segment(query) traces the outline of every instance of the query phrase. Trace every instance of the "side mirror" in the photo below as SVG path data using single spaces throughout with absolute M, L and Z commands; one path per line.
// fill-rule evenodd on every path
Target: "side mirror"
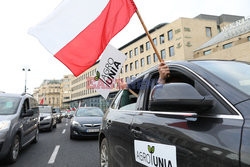
M 191 111 L 198 112 L 207 110 L 213 107 L 213 101 L 212 97 L 207 97 L 201 96 L 197 90 L 189 84 L 185 83 L 170 83 L 168 84 L 160 85 L 156 85 L 151 92 L 150 96 L 149 105 L 149 110 L 154 111 Z
M 34 111 L 31 109 L 29 109 L 26 113 L 22 113 L 22 117 L 29 117 L 34 115 Z

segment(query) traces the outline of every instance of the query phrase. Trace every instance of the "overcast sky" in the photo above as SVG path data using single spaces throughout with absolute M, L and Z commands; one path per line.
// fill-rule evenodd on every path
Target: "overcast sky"
M 62 0 L 1 0 L 0 3 L 0 76 L 0 91 L 4 91 L 10 93 L 22 93 L 24 89 L 25 74 L 22 70 L 23 66 L 32 69 L 28 74 L 27 82 L 28 92 L 33 94 L 33 89 L 40 86 L 44 79 L 61 79 L 65 75 L 71 73 L 66 67 L 55 58 L 33 37 L 27 34 L 28 29 L 43 20 L 59 4 Z M 166 22 L 170 23 L 180 17 L 185 17 L 192 18 L 200 14 L 208 14 L 215 15 L 228 14 L 246 16 L 250 16 L 250 0 L 240 0 L 236 1 L 226 0 L 174 0 L 134 0 L 148 29 L 152 28 L 160 23 Z M 144 31 L 135 13 L 128 25 L 116 36 L 112 39 L 111 44 L 118 48 L 145 32 Z

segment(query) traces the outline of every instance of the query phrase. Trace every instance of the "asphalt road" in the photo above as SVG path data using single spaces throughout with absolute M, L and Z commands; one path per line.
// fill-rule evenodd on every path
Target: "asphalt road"
M 70 131 L 69 124 L 70 120 L 64 119 L 62 123 L 56 125 L 58 127 L 51 132 L 41 132 L 39 136 L 40 138 L 38 144 L 30 144 L 24 148 L 19 156 L 18 160 L 15 164 L 11 165 L 7 165 L 3 163 L 0 163 L 0 166 L 8 167 L 99 167 L 99 155 L 98 140 L 97 138 L 76 140 L 70 140 Z

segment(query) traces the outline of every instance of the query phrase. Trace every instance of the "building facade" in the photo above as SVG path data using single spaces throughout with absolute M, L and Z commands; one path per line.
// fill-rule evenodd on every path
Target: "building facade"
M 250 20 L 249 18 L 247 19 L 243 19 L 231 24 L 223 29 L 224 30 L 210 40 L 194 51 L 194 58 L 197 59 L 215 59 L 230 60 L 234 60 L 250 62 Z
M 61 85 L 61 94 L 60 92 L 61 99 L 61 103 L 62 103 L 61 107 L 65 109 L 65 108 L 69 108 L 70 107 L 70 103 L 72 99 L 71 96 L 71 81 L 74 76 L 71 74 L 67 75 L 65 75 L 62 80 Z
M 38 97 L 38 103 L 40 103 L 43 98 L 43 104 L 45 105 L 49 105 L 53 107 L 62 107 L 61 94 L 61 80 L 44 80 L 40 87 L 36 89 L 36 93 L 38 89 L 38 96 L 37 94 L 37 93 L 32 95 L 35 97 Z

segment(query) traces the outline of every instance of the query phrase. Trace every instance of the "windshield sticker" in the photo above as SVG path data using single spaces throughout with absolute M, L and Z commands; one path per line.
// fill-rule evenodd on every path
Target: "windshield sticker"
M 134 144 L 135 160 L 139 163 L 140 163 L 147 166 L 148 167 L 177 167 L 176 152 L 176 147 L 171 145 L 160 144 L 156 143 L 142 141 L 136 140 L 135 139 Z

